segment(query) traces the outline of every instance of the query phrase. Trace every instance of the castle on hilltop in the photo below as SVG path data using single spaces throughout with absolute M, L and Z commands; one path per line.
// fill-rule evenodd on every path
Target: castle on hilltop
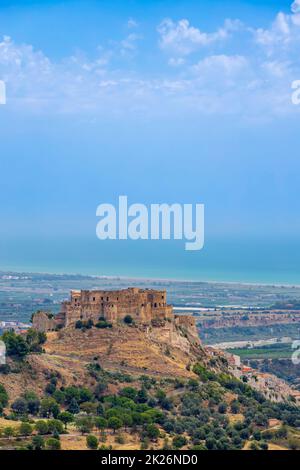
M 91 320 L 96 324 L 101 318 L 113 324 L 123 320 L 126 316 L 130 315 L 135 322 L 139 324 L 148 324 L 154 321 L 174 320 L 178 323 L 187 323 L 193 320 L 191 317 L 175 317 L 173 313 L 173 307 L 167 304 L 166 295 L 166 290 L 159 290 L 132 288 L 122 290 L 110 291 L 94 290 L 96 291 L 84 290 L 72 290 L 70 300 L 62 302 L 60 313 L 54 316 L 45 312 L 38 312 L 33 315 L 33 327 L 40 331 L 49 331 L 70 326 L 75 325 L 77 321 L 86 321 Z

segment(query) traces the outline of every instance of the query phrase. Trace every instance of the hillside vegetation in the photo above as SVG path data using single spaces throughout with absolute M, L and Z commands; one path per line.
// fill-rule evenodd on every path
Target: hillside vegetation
M 264 449 L 271 448 L 271 444 L 288 448 L 299 448 L 300 442 L 296 429 L 300 424 L 300 410 L 292 403 L 275 404 L 268 401 L 259 393 L 229 374 L 224 357 L 209 359 L 199 343 L 187 338 L 187 332 L 179 329 L 152 327 L 146 329 L 138 328 L 133 325 L 121 325 L 107 329 L 68 329 L 49 334 L 46 343 L 43 338 L 38 338 L 38 346 L 35 351 L 21 347 L 22 340 L 10 337 L 11 345 L 10 355 L 7 367 L 0 369 L 0 409 L 2 416 L 0 423 L 0 447 L 4 449 L 15 448 L 38 449 L 82 449 L 86 448 L 141 449 L 240 449 L 247 448 Z M 277 428 L 269 429 L 269 419 L 275 419 L 279 422 Z M 29 338 L 22 338 L 28 346 Z

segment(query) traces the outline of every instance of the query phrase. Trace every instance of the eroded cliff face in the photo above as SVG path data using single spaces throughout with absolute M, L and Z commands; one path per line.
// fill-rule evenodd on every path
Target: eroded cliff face
M 174 321 L 167 321 L 163 322 L 158 326 L 148 326 L 146 332 L 146 336 L 155 344 L 170 350 L 172 350 L 187 356 L 189 362 L 193 362 L 206 354 L 201 346 L 195 322 L 190 320 L 190 317 L 181 317 L 183 318 L 176 317 Z

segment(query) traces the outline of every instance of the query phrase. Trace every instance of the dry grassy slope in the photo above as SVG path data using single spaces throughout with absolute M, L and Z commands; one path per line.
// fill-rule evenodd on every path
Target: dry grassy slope
M 93 329 L 85 331 L 70 328 L 54 333 L 48 333 L 45 348 L 46 354 L 29 356 L 21 372 L 7 375 L 0 375 L 0 381 L 8 391 L 11 401 L 20 396 L 24 390 L 33 390 L 42 395 L 49 378 L 50 372 L 59 372 L 61 378 L 58 385 L 84 384 L 92 387 L 95 383 L 86 370 L 86 365 L 97 357 L 100 363 L 106 370 L 127 372 L 136 375 L 147 374 L 155 376 L 188 378 L 195 375 L 186 368 L 198 358 L 207 359 L 200 345 L 189 341 L 182 332 L 171 323 L 164 328 L 157 327 L 144 330 L 135 327 L 117 326 L 111 329 Z M 115 392 L 111 384 L 111 393 Z
M 0 375 L 0 381 L 5 387 L 9 395 L 11 401 L 18 397 L 26 390 L 32 390 L 36 392 L 40 395 L 44 395 L 44 390 L 46 385 L 49 380 L 49 376 L 51 372 L 59 372 L 62 378 L 61 385 L 67 385 L 77 383 L 86 383 L 87 377 L 83 362 L 72 358 L 44 354 L 40 355 L 30 355 L 19 373 L 11 373 L 7 375 Z
M 191 344 L 179 331 L 171 326 L 164 329 L 158 327 L 145 330 L 133 327 L 117 326 L 111 329 L 93 329 L 85 331 L 70 329 L 66 329 L 57 333 L 49 334 L 45 350 L 49 355 L 54 354 L 58 357 L 70 357 L 89 362 L 95 357 L 99 357 L 100 362 L 106 369 L 131 371 L 132 372 L 174 377 L 189 377 L 194 375 L 186 369 L 187 365 L 196 360 L 196 355 L 204 355 L 202 348 Z

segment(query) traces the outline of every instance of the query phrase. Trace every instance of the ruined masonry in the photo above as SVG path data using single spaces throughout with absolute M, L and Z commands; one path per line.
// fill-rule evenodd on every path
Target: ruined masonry
M 124 290 L 106 291 L 72 290 L 70 300 L 62 302 L 60 314 L 54 316 L 46 312 L 38 311 L 33 317 L 33 327 L 38 330 L 44 332 L 75 325 L 78 320 L 85 321 L 91 320 L 96 324 L 100 318 L 112 323 L 123 321 L 126 316 L 130 315 L 136 324 L 148 324 L 168 320 L 174 321 L 177 325 L 189 328 L 195 328 L 195 322 L 193 317 L 189 316 L 175 316 L 173 313 L 173 307 L 167 304 L 166 297 L 166 290 L 157 290 L 133 288 L 129 288 Z

